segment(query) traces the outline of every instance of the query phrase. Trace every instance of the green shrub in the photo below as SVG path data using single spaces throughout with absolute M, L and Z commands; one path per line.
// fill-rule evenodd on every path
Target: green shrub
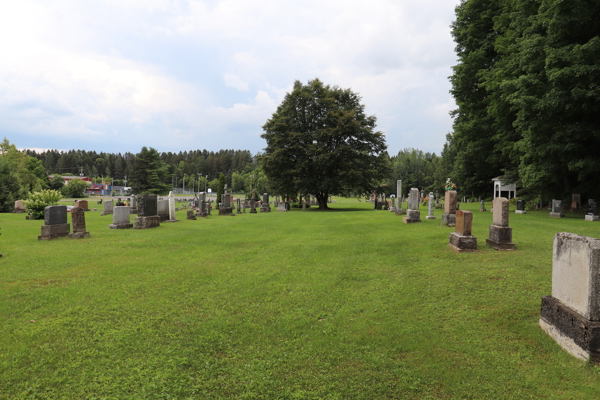
M 81 198 L 86 197 L 85 192 L 87 188 L 87 183 L 81 180 L 73 179 L 66 185 L 61 189 L 63 196 L 70 198 Z
M 57 205 L 62 196 L 60 192 L 55 190 L 42 190 L 42 191 L 30 193 L 28 197 L 24 202 L 26 209 L 30 219 L 44 219 L 44 208 L 51 205 Z

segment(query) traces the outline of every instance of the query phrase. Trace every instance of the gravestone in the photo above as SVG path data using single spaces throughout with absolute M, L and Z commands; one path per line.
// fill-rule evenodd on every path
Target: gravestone
M 242 203 L 240 198 L 237 198 L 236 201 L 236 214 L 242 214 Z
M 411 188 L 409 195 L 408 202 L 408 206 L 407 217 L 404 217 L 404 223 L 407 224 L 421 222 L 420 217 L 420 212 L 419 207 L 420 201 L 419 190 L 416 188 Z
M 196 206 L 198 210 L 196 214 L 197 218 L 198 217 L 204 218 L 208 216 L 208 212 L 206 198 L 206 193 L 204 192 L 199 192 L 199 197 L 196 202 Z
M 193 210 L 188 210 L 187 213 L 187 219 L 190 220 L 197 220 L 196 215 L 195 215 Z
M 114 213 L 113 212 L 113 201 L 112 200 L 104 202 L 104 209 L 103 213 L 99 214 L 102 216 L 110 214 Z
M 228 189 L 227 185 L 225 185 L 224 190 L 224 194 L 221 195 L 221 202 L 219 205 L 219 215 L 228 215 L 226 216 L 235 215 L 233 212 L 233 208 L 231 202 L 231 198 L 229 194 L 228 193 Z
M 157 200 L 157 214 L 160 218 L 161 222 L 165 221 L 169 219 L 169 200 L 165 200 L 159 199 L 161 200 Z
M 37 240 L 50 240 L 55 238 L 68 236 L 70 232 L 70 226 L 67 221 L 67 206 L 54 205 L 56 206 L 47 206 L 44 210 L 44 225 L 41 226 L 41 233 Z
M 306 211 L 307 201 L 306 196 L 303 196 L 302 201 L 302 211 Z
M 113 208 L 112 224 L 108 225 L 110 229 L 129 229 L 133 228 L 133 224 L 129 220 L 129 216 L 131 213 L 131 207 L 123 206 L 118 206 Z
M 265 212 L 269 212 L 271 211 L 269 205 L 269 197 L 268 193 L 264 193 L 263 196 L 263 200 L 261 204 L 260 212 L 262 213 Z
M 521 199 L 518 199 L 516 202 L 516 209 L 515 213 L 518 214 L 524 214 L 528 213 L 525 211 L 525 201 Z
M 552 210 L 549 214 L 550 217 L 557 218 L 563 218 L 564 216 L 562 205 L 562 201 L 553 199 L 552 202 Z
M 588 212 L 585 217 L 586 222 L 587 221 L 598 221 L 600 220 L 600 216 L 598 215 L 597 206 L 597 202 L 593 199 L 588 199 Z
M 397 199 L 401 199 L 402 195 L 402 180 L 397 180 L 397 191 L 396 195 Z
M 89 211 L 88 205 L 88 201 L 86 200 L 79 200 L 77 201 L 76 202 L 76 207 L 82 208 L 85 212 Z
M 429 192 L 428 199 L 428 216 L 425 218 L 428 220 L 435 220 L 436 218 L 434 214 L 434 196 L 433 192 Z
M 486 239 L 486 243 L 491 247 L 497 250 L 515 250 L 516 246 L 512 241 L 512 228 L 509 228 L 508 224 L 509 214 L 509 203 L 508 199 L 501 197 L 497 197 L 493 202 L 492 213 L 493 211 L 493 224 L 488 227 L 488 239 Z
M 571 209 L 574 210 L 579 210 L 581 207 L 581 198 L 580 194 L 572 194 L 572 198 Z
M 22 200 L 19 200 L 15 201 L 15 203 L 14 208 L 12 212 L 13 213 L 25 213 L 26 211 L 25 205 L 24 204 Z
M 180 221 L 176 219 L 176 200 L 174 196 L 172 191 L 170 191 L 168 201 L 169 217 L 167 221 L 168 222 L 178 222 Z
M 484 212 L 486 211 L 485 207 L 485 203 L 484 200 L 481 200 L 480 203 L 480 212 Z
M 449 236 L 449 241 L 448 245 L 456 252 L 472 252 L 477 250 L 477 246 L 476 237 L 472 236 L 472 224 L 473 216 L 470 211 L 457 210 L 455 223 L 456 227 L 456 231 L 451 233 Z
M 550 336 L 565 350 L 578 359 L 600 361 L 600 240 L 575 234 L 562 232 L 555 235 L 553 239 L 552 266 L 552 295 L 542 297 L 539 323 L 542 329 Z
M 71 209 L 72 224 L 73 232 L 69 234 L 69 238 L 85 238 L 90 236 L 86 230 L 85 221 L 85 210 L 80 207 L 75 207 Z
M 157 196 L 154 194 L 144 194 L 138 196 L 138 212 L 135 224 L 134 229 L 146 229 L 158 227 L 160 226 L 160 216 L 158 216 L 158 205 Z
M 279 212 L 287 212 L 287 203 L 278 201 L 277 204 L 276 211 Z
M 456 224 L 457 200 L 457 192 L 453 190 L 445 192 L 444 212 L 442 216 L 443 221 L 441 222 L 445 225 L 453 228 Z
M 130 200 L 130 214 L 137 214 L 137 200 L 136 196 L 132 196 Z
M 250 213 L 257 213 L 256 208 L 256 194 L 254 193 L 252 193 L 252 198 L 250 202 L 251 208 Z

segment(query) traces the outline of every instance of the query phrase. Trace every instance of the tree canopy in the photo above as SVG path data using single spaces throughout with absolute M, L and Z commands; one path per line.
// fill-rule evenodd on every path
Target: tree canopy
M 366 115 L 360 96 L 349 89 L 343 89 L 323 84 L 320 80 L 316 79 L 304 85 L 299 81 L 295 82 L 292 92 L 287 94 L 271 118 L 265 123 L 261 137 L 266 140 L 267 146 L 261 159 L 263 168 L 269 179 L 271 187 L 280 194 L 312 194 L 318 199 L 320 209 L 326 209 L 328 195 L 336 194 L 365 193 L 372 191 L 387 176 L 386 163 L 388 159 L 384 134 L 375 131 L 376 117 Z
M 136 155 L 131 178 L 131 183 L 132 191 L 137 194 L 144 193 L 164 195 L 169 192 L 171 186 L 167 183 L 170 179 L 168 173 L 168 166 L 161 160 L 157 151 L 153 148 L 143 147 L 140 152 Z
M 453 94 L 458 107 L 454 114 L 454 130 L 448 141 L 454 159 L 453 178 L 461 190 L 478 194 L 489 192 L 490 178 L 501 174 L 536 193 L 559 198 L 568 198 L 571 193 L 580 193 L 588 198 L 600 195 L 600 178 L 596 172 L 600 165 L 600 25 L 594 22 L 600 18 L 600 3 L 592 0 L 463 0 L 456 10 L 456 21 L 451 25 L 459 61 L 451 78 Z

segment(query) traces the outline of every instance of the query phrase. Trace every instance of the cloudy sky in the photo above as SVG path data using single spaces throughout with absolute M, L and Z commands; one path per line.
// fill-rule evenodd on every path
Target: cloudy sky
M 448 113 L 455 107 L 448 78 L 456 61 L 450 27 L 458 0 L 247 0 L 101 0 L 90 1 L 40 0 L 3 1 L 0 8 L 0 140 L 5 137 L 19 148 L 83 149 L 110 152 L 138 152 L 142 146 L 150 146 L 162 151 L 247 149 L 255 153 L 265 147 L 261 128 L 296 80 L 306 82 L 317 77 L 328 84 L 351 89 L 362 96 L 367 113 L 378 116 L 378 129 L 386 135 L 390 155 L 410 146 L 439 154 L 452 123 Z

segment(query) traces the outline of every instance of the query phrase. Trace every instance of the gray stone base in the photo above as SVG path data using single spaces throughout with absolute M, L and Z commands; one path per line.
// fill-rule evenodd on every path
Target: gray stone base
M 426 219 L 429 220 L 434 220 L 437 218 L 434 216 L 427 216 Z
M 201 213 L 203 212 L 198 212 L 197 214 L 196 212 L 196 217 L 198 217 L 203 218 L 208 217 L 208 213 L 207 212 Z
M 131 207 L 130 210 L 130 214 L 137 214 L 137 207 Z
M 109 227 L 111 229 L 129 229 L 133 228 L 133 224 L 131 223 L 123 223 L 119 224 L 110 224 Z
M 590 214 L 586 215 L 585 216 L 585 221 L 600 221 L 600 216 L 592 215 L 588 215 Z
M 19 209 L 13 209 L 12 212 L 13 213 L 18 214 L 27 212 L 25 211 L 27 210 Z
M 78 239 L 90 237 L 90 236 L 89 232 L 76 232 L 69 234 L 70 239 L 71 238 Z
M 141 217 L 137 216 L 135 224 L 134 229 L 145 229 L 159 227 L 160 225 L 160 217 L 158 216 L 153 216 Z
M 442 216 L 442 223 L 447 226 L 451 227 L 455 227 L 456 225 L 456 214 L 449 214 L 443 213 Z
M 539 320 L 540 327 L 560 345 L 565 350 L 572 355 L 583 360 L 589 360 L 600 361 L 600 321 L 590 321 L 562 303 L 552 296 L 544 296 L 541 301 L 540 322 Z
M 49 240 L 60 237 L 65 237 L 69 235 L 70 231 L 70 226 L 67 222 L 66 224 L 44 225 L 41 226 L 41 234 L 38 238 L 38 240 Z
M 497 250 L 515 250 L 516 248 L 515 244 L 512 241 L 512 228 L 508 227 L 503 227 L 495 225 L 488 226 L 488 239 L 486 239 L 486 243 L 493 248 Z
M 244 213 L 240 210 L 236 210 L 236 214 L 241 214 Z
M 388 211 L 391 212 L 396 212 L 396 208 L 397 207 L 393 206 L 389 208 Z
M 524 210 L 516 210 L 515 213 L 518 214 L 525 214 L 528 212 Z
M 159 217 L 161 222 L 167 221 L 169 218 L 169 216 L 167 215 L 160 215 L 157 217 Z
M 477 241 L 476 237 L 472 236 L 464 236 L 452 231 L 449 236 L 449 241 L 448 245 L 452 248 L 453 251 L 458 252 L 473 252 L 477 251 Z
M 170 222 L 168 223 L 174 222 L 178 222 L 181 220 L 176 219 L 174 220 L 167 220 L 164 222 Z
M 256 209 L 252 210 L 248 213 L 257 213 Z
M 229 215 L 233 214 L 233 208 L 231 207 L 222 207 L 220 208 L 219 209 L 219 215 Z
M 564 213 L 556 213 L 550 212 L 549 215 L 550 217 L 555 218 L 563 218 L 565 216 Z
M 397 210 L 396 208 L 396 215 L 406 215 L 407 213 L 407 209 L 398 208 Z
M 100 215 L 100 216 L 111 215 L 112 215 L 112 212 L 102 212 Z
M 261 213 L 265 212 L 269 212 L 270 210 L 270 208 L 265 208 L 261 207 L 260 210 Z

